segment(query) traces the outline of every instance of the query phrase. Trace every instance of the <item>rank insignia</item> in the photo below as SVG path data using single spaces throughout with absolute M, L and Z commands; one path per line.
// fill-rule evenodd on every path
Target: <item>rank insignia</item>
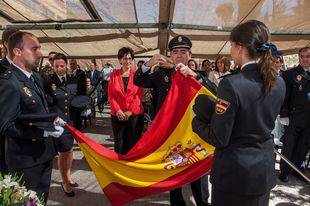
M 220 115 L 225 113 L 227 110 L 230 104 L 229 102 L 219 98 L 217 98 L 216 103 L 216 114 L 220 114 Z
M 164 77 L 165 82 L 169 83 L 167 82 L 169 82 L 169 77 L 167 76 Z
M 54 92 L 57 88 L 56 84 L 52 84 L 51 87 Z
M 301 75 L 297 75 L 296 77 L 297 81 L 301 81 L 302 77 Z
M 26 95 L 30 97 L 32 96 L 32 94 L 28 87 L 23 87 L 23 89 Z

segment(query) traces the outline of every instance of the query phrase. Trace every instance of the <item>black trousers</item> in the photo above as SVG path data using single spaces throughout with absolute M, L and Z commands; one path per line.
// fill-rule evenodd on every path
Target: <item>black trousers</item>
M 103 96 L 102 101 L 103 99 L 103 107 L 104 105 L 108 100 L 108 85 L 109 81 L 103 80 L 102 82 Z
M 262 206 L 267 206 L 269 205 L 269 201 L 270 191 L 264 194 L 260 195 L 240 195 L 226 192 L 219 190 L 214 187 L 212 187 L 212 193 L 211 202 L 212 206 Z M 237 184 L 236 187 L 238 187 Z
M 53 160 L 51 160 L 46 162 L 32 167 L 26 168 L 9 168 L 9 172 L 12 174 L 16 174 L 19 176 L 23 175 L 22 176 L 22 181 L 24 182 L 24 186 L 28 189 L 32 190 L 36 192 L 39 198 L 43 195 L 46 204 L 48 197 L 50 187 L 52 170 L 52 166 Z
M 130 150 L 138 141 L 140 139 L 143 127 L 143 114 L 139 114 L 141 115 L 131 115 L 127 121 L 119 121 L 117 117 L 112 115 L 111 117 L 113 133 L 115 142 L 114 150 L 118 153 L 123 155 L 129 152 Z
M 192 182 L 191 183 L 191 189 L 197 206 L 206 206 L 207 204 L 207 200 L 204 200 L 203 195 L 202 197 L 201 179 L 199 179 Z M 181 187 L 170 191 L 170 205 L 173 206 L 185 206 L 185 202 L 182 193 L 182 189 Z
M 283 137 L 283 145 L 282 154 L 292 162 L 297 168 L 301 168 L 302 163 L 305 159 L 306 155 L 310 148 L 310 128 L 304 127 L 300 127 L 293 124 L 289 125 Z M 286 176 L 291 174 L 292 170 L 292 168 L 286 163 L 281 159 L 280 163 L 280 167 L 281 175 L 282 175 Z

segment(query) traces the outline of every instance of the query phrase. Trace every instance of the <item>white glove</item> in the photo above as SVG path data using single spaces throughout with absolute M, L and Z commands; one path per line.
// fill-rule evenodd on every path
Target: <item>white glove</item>
M 81 112 L 82 117 L 83 116 L 87 116 L 91 114 L 91 109 L 85 109 L 85 110 Z
M 60 126 L 54 126 L 56 130 L 56 131 L 53 132 L 49 131 L 44 131 L 44 132 L 43 136 L 46 137 L 51 136 L 57 138 L 59 138 L 62 134 L 64 132 L 64 128 Z
M 280 122 L 282 125 L 286 125 L 287 127 L 289 124 L 289 118 L 287 117 L 283 117 L 285 118 L 280 118 Z
M 62 119 L 63 118 L 57 117 L 55 121 L 54 120 L 54 124 L 55 126 L 59 126 L 64 127 L 67 122 Z

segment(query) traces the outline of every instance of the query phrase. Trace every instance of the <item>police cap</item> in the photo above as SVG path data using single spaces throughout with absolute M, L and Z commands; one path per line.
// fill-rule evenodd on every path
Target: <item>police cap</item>
M 74 97 L 71 102 L 71 106 L 76 109 L 82 111 L 86 109 L 90 106 L 91 102 L 91 101 L 90 97 L 83 95 L 78 95 Z
M 192 44 L 189 38 L 185 36 L 181 35 L 179 35 L 170 40 L 169 44 L 168 46 L 170 51 L 171 51 L 176 48 L 186 48 L 190 50 L 192 46 Z

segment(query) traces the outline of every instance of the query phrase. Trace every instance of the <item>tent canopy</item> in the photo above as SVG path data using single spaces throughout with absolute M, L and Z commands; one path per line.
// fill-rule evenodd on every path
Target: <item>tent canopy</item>
M 0 0 L 0 17 L 1 31 L 7 28 L 15 28 L 31 32 L 37 36 L 42 44 L 42 51 L 45 56 L 51 51 L 61 52 L 71 57 L 83 59 L 95 57 L 100 58 L 115 58 L 119 48 L 126 46 L 132 47 L 138 57 L 147 57 L 157 53 L 166 54 L 168 41 L 176 35 L 181 34 L 189 36 L 193 43 L 192 53 L 194 58 L 213 58 L 218 55 L 228 55 L 230 50 L 228 40 L 230 29 L 240 23 L 252 19 L 263 21 L 270 28 L 272 35 L 272 40 L 284 54 L 296 53 L 299 48 L 309 46 L 310 42 L 310 0 L 305 0 Z

